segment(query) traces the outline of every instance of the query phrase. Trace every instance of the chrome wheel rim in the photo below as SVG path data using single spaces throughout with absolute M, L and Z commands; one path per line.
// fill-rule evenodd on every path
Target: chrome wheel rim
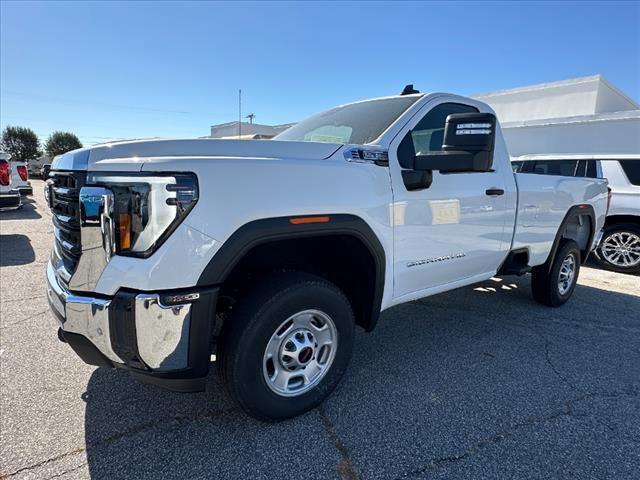
M 317 310 L 304 310 L 293 315 L 280 324 L 271 337 L 266 347 L 263 359 L 263 376 L 268 387 L 276 394 L 289 397 L 301 395 L 318 385 L 330 368 L 335 357 L 338 343 L 338 332 L 332 319 L 324 312 Z
M 602 242 L 601 249 L 602 257 L 609 263 L 615 266 L 625 268 L 634 267 L 640 264 L 640 237 L 632 232 L 620 231 L 607 236 Z
M 563 261 L 561 265 L 559 274 L 558 283 L 558 290 L 561 295 L 565 295 L 570 289 L 574 283 L 576 267 L 576 258 L 574 254 L 570 253 Z

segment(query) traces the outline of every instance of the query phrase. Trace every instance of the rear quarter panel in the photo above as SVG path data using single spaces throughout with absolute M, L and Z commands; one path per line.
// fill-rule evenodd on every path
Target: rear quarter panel
M 518 187 L 518 210 L 513 243 L 513 249 L 525 248 L 529 250 L 531 266 L 543 264 L 547 259 L 559 228 L 567 213 L 572 206 L 587 204 L 593 207 L 596 217 L 594 232 L 599 231 L 604 224 L 607 199 L 607 181 L 603 179 L 581 178 L 521 173 L 516 173 L 515 176 Z

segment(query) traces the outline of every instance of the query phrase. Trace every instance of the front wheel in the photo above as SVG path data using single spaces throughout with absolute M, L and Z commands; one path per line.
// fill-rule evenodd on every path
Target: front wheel
M 550 266 L 546 263 L 537 267 L 532 270 L 532 279 L 531 283 L 533 296 L 536 301 L 545 305 L 556 307 L 563 305 L 571 296 L 576 286 L 580 268 L 581 254 L 578 244 L 575 241 L 567 240 L 562 243 L 555 256 Z
M 221 354 L 221 373 L 231 395 L 246 412 L 260 420 L 273 421 L 296 416 L 317 406 L 330 394 L 339 382 L 349 363 L 353 344 L 355 324 L 351 306 L 341 291 L 333 284 L 313 275 L 293 272 L 271 275 L 239 300 L 237 310 L 230 318 L 223 334 Z
M 602 266 L 611 270 L 623 273 L 635 273 L 640 272 L 640 226 L 632 223 L 626 224 L 617 224 L 606 228 L 596 254 L 597 261 Z

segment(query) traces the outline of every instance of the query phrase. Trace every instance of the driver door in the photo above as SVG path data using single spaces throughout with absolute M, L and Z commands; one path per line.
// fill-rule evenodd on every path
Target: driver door
M 441 151 L 446 118 L 449 114 L 478 112 L 477 108 L 470 105 L 435 100 L 428 103 L 391 142 L 389 156 L 393 190 L 394 258 L 394 298 L 406 300 L 429 294 L 429 289 L 445 290 L 447 285 L 469 283 L 490 277 L 496 271 L 509 247 L 505 241 L 506 195 L 494 193 L 506 189 L 503 174 L 495 161 L 492 171 L 485 172 L 443 173 L 433 170 L 431 185 L 420 189 L 409 183 L 398 158 L 398 148 L 403 139 L 409 134 L 416 152 Z M 496 156 L 500 153 L 496 148 Z

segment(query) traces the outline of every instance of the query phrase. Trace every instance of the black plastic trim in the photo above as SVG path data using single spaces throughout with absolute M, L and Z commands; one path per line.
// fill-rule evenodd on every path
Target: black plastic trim
M 47 295 L 47 299 L 50 311 L 52 314 L 60 324 L 62 324 L 66 321 L 65 317 L 58 312 L 57 307 L 54 306 L 49 295 Z
M 362 241 L 374 259 L 376 276 L 373 299 L 371 303 L 368 321 L 365 328 L 368 332 L 375 327 L 380 313 L 385 277 L 386 256 L 383 248 L 377 236 L 366 222 L 361 218 L 354 215 L 344 214 L 319 213 L 314 215 L 328 216 L 331 221 L 324 223 L 313 223 L 293 225 L 290 221 L 290 217 L 280 217 L 255 220 L 242 226 L 226 241 L 204 269 L 197 283 L 199 287 L 221 285 L 230 274 L 239 261 L 256 246 L 269 242 L 288 239 L 328 236 L 335 235 L 350 235 Z
M 82 335 L 74 333 L 61 331 L 65 342 L 68 343 L 78 356 L 87 364 L 102 367 L 112 367 L 115 365 L 99 351 L 91 341 Z
M 405 187 L 408 191 L 412 191 L 424 189 L 428 188 L 431 186 L 433 179 L 432 171 L 405 170 L 401 170 L 402 177 Z
M 188 393 L 201 392 L 205 390 L 206 382 L 206 376 L 198 378 L 161 378 L 143 374 L 136 372 L 131 372 L 131 375 L 136 379 L 142 382 L 160 387 L 167 390 L 183 393 Z
M 531 267 L 529 265 L 529 252 L 528 248 L 518 248 L 510 251 L 502 264 L 498 270 L 496 275 L 523 275 L 531 271 Z M 520 261 L 521 258 L 525 258 L 524 262 Z
M 575 218 L 584 215 L 590 216 L 590 232 L 586 250 L 582 252 L 581 259 L 583 264 L 586 262 L 591 251 L 591 248 L 595 234 L 596 220 L 595 212 L 592 206 L 587 204 L 573 205 L 568 211 L 559 227 L 551 249 L 545 263 L 547 270 L 550 271 L 552 267 L 553 261 L 561 243 L 562 237 L 568 223 Z
M 109 320 L 110 340 L 112 349 L 129 367 L 146 370 L 150 368 L 140 359 L 137 343 L 137 337 L 135 317 L 135 294 L 127 292 L 118 292 L 111 302 L 109 310 Z

